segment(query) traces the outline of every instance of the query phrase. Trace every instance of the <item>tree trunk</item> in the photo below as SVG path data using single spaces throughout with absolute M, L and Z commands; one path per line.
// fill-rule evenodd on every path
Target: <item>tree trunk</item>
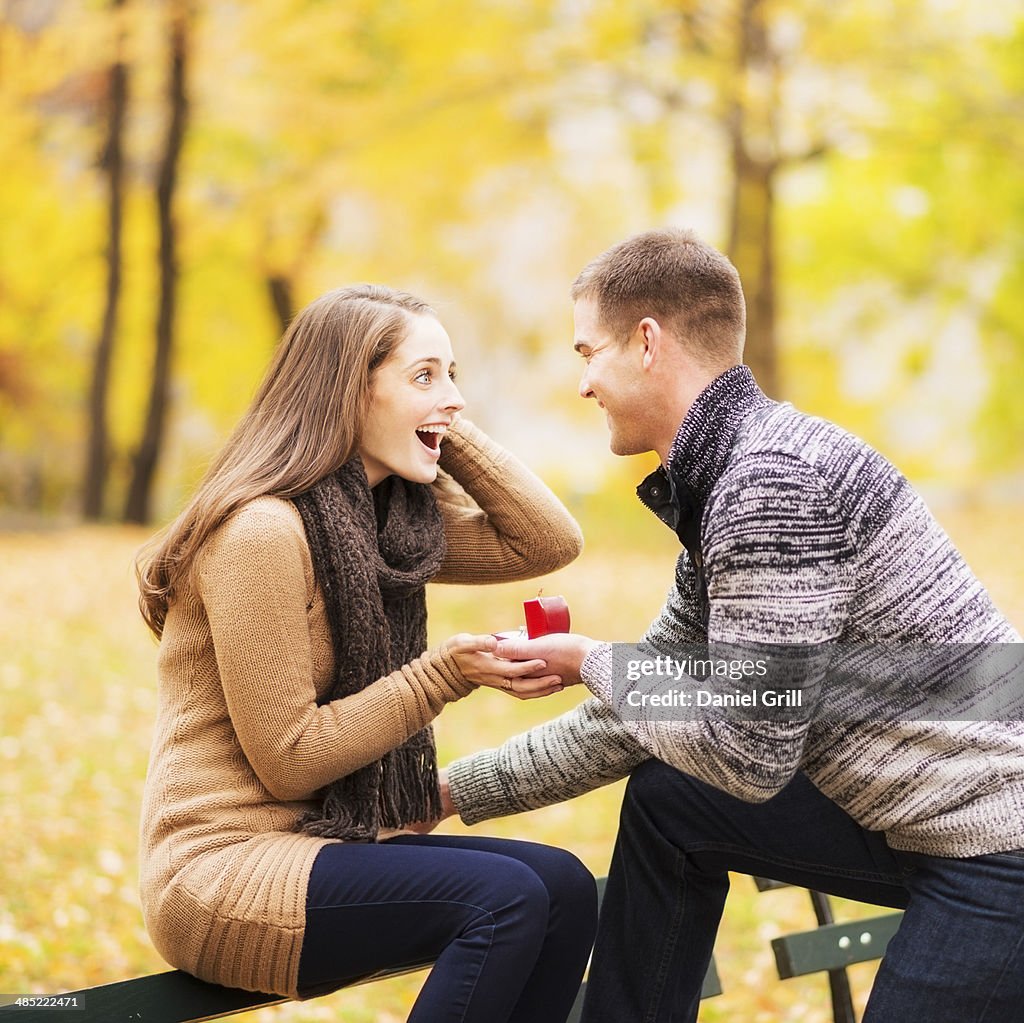
M 763 390 L 773 398 L 779 395 L 776 330 L 776 293 L 774 251 L 774 179 L 779 165 L 773 116 L 777 107 L 777 62 L 770 48 L 765 21 L 763 0 L 741 0 L 738 54 L 733 101 L 729 119 L 733 181 L 728 254 L 740 274 L 746 296 L 747 314 L 747 335 L 745 359 Z
M 122 267 L 123 181 L 123 131 L 128 99 L 128 70 L 123 58 L 124 41 L 123 20 L 126 0 L 111 0 L 112 14 L 121 23 L 117 27 L 116 58 L 109 71 L 108 104 L 108 133 L 100 164 L 106 174 L 108 193 L 108 232 L 106 258 L 107 282 L 103 317 L 95 350 L 88 404 L 88 435 L 85 475 L 83 483 L 83 514 L 88 520 L 102 517 L 109 464 L 108 395 L 121 289 Z
M 327 224 L 327 217 L 321 204 L 314 203 L 313 208 L 307 211 L 305 228 L 295 241 L 293 254 L 290 259 L 286 259 L 275 265 L 269 266 L 263 271 L 270 301 L 280 330 L 279 337 L 285 333 L 296 312 L 295 301 L 295 288 L 309 260 L 319 247 Z M 269 223 L 267 227 L 268 248 L 272 248 L 273 235 Z
M 728 255 L 739 272 L 745 293 L 747 310 L 747 328 L 744 358 L 763 390 L 772 397 L 778 397 L 779 386 L 777 361 L 775 264 L 774 259 L 774 165 L 751 159 L 736 147 L 733 153 L 733 188 L 732 223 Z
M 266 281 L 271 302 L 278 321 L 281 336 L 285 332 L 294 314 L 294 305 L 292 280 L 283 274 L 272 273 L 267 276 Z
M 186 73 L 188 53 L 188 13 L 186 0 L 171 0 L 170 63 L 168 98 L 170 115 L 164 150 L 160 165 L 157 189 L 160 291 L 156 330 L 156 350 L 146 420 L 141 441 L 133 459 L 133 473 L 123 516 L 126 522 L 144 523 L 149 520 L 153 483 L 164 439 L 169 397 L 178 276 L 177 259 L 177 234 L 173 208 L 178 169 L 188 112 Z

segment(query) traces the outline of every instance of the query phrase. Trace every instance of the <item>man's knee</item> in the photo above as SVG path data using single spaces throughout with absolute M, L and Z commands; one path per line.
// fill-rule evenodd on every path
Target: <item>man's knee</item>
M 717 820 L 721 809 L 718 805 L 721 795 L 699 780 L 655 759 L 643 763 L 633 771 L 624 795 L 621 824 L 624 829 L 635 832 L 654 831 L 684 849 L 689 842 L 705 840 L 708 822 Z
M 689 779 L 680 771 L 655 758 L 651 758 L 636 767 L 632 772 L 626 786 L 626 800 L 642 805 L 656 804 L 663 800 L 672 798 L 672 791 L 686 785 Z

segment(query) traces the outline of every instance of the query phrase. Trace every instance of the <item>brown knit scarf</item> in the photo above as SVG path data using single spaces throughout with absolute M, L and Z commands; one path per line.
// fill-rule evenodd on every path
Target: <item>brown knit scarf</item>
M 391 476 L 370 491 L 362 460 L 355 456 L 334 474 L 292 499 L 302 517 L 317 579 L 323 593 L 334 653 L 334 679 L 321 704 L 353 694 L 422 654 L 426 648 L 426 582 L 438 572 L 445 552 L 443 522 L 431 487 Z M 297 829 L 317 836 L 374 841 L 380 828 L 400 827 L 416 821 L 436 818 L 441 812 L 433 731 L 429 725 L 375 762 L 333 782 L 321 790 L 322 805 L 299 820 Z

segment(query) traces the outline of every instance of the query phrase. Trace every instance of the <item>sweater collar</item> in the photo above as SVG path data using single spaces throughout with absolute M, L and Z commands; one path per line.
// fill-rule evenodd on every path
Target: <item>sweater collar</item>
M 774 404 L 759 388 L 749 368 L 742 364 L 730 368 L 713 380 L 697 397 L 681 423 L 669 452 L 667 470 L 661 466 L 648 476 L 637 489 L 638 496 L 660 519 L 676 531 L 687 546 L 691 546 L 691 537 L 682 532 L 691 533 L 714 485 L 723 473 L 741 424 L 754 410 Z
M 740 427 L 752 411 L 772 404 L 758 386 L 749 368 L 743 364 L 732 367 L 716 377 L 698 396 L 683 420 L 669 451 L 668 468 L 671 476 L 688 487 L 700 505 L 704 505 L 714 485 L 723 473 Z

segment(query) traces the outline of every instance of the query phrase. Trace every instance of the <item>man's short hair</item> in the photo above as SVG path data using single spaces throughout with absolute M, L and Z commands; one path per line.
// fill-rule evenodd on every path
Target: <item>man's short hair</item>
M 738 272 L 723 254 L 700 240 L 691 230 L 660 229 L 637 234 L 605 251 L 582 270 L 570 289 L 572 300 L 589 299 L 596 301 L 601 326 L 624 342 L 636 324 L 647 315 L 673 331 L 684 345 L 688 345 L 696 356 L 713 363 L 736 361 L 741 356 L 745 332 L 745 303 Z

